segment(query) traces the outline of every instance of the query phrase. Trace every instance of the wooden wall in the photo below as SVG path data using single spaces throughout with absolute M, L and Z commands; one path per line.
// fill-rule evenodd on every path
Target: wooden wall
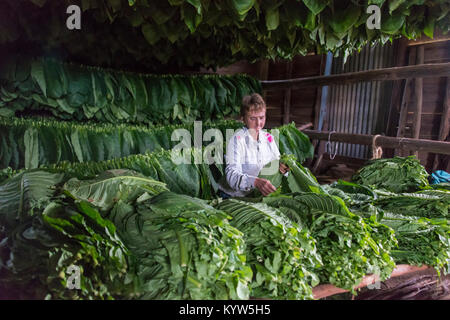
M 291 90 L 290 95 L 284 90 L 268 90 L 263 92 L 267 106 L 267 114 L 266 127 L 270 128 L 282 125 L 284 120 L 290 122 L 294 121 L 298 125 L 313 122 L 315 116 L 314 112 L 318 91 L 317 87 L 312 86 L 303 88 L 300 90 Z M 276 80 L 307 77 L 319 75 L 321 71 L 321 64 L 322 56 L 318 55 L 309 55 L 305 56 L 297 56 L 291 62 L 283 60 L 271 61 L 262 61 L 252 64 L 245 61 L 241 61 L 225 68 L 221 68 L 216 71 L 219 74 L 228 74 L 245 73 L 253 76 L 261 80 Z M 289 104 L 289 108 L 288 117 L 286 117 L 284 104 Z
M 449 136 L 450 116 L 448 111 L 445 111 L 445 104 L 449 104 L 449 81 L 447 77 L 422 78 L 422 108 L 419 125 L 419 138 L 422 139 L 450 141 Z M 404 65 L 418 64 L 418 51 L 423 50 L 423 63 L 439 63 L 450 62 L 450 40 L 431 43 L 417 44 L 413 42 L 406 43 L 405 56 L 401 57 Z M 406 121 L 402 124 L 401 121 L 395 123 L 397 131 L 399 126 L 404 128 L 403 134 L 399 136 L 410 137 L 414 137 L 414 120 L 417 114 L 417 91 L 421 88 L 416 86 L 415 80 L 409 82 L 409 87 L 406 93 L 406 97 L 402 98 L 402 94 L 397 94 L 395 99 L 393 99 L 391 107 L 396 113 L 392 120 L 395 121 L 399 118 L 400 108 L 402 101 L 406 105 L 407 111 Z M 450 164 L 449 157 L 426 152 L 418 152 L 417 155 L 423 165 L 431 172 L 438 169 L 443 170 L 450 171 Z M 405 80 L 397 91 L 405 91 Z M 394 154 L 405 156 L 409 154 L 402 152 L 395 152 Z

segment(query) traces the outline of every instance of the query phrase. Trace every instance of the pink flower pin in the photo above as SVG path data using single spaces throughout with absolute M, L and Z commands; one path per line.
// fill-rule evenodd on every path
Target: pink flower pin
M 270 143 L 274 140 L 273 139 L 272 137 L 269 133 L 268 138 L 269 143 Z

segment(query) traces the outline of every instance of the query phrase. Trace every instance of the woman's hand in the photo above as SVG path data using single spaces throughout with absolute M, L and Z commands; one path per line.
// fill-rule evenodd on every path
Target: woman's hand
M 285 164 L 280 162 L 279 171 L 283 174 L 284 174 L 289 171 L 289 167 Z
M 260 178 L 256 178 L 254 184 L 254 186 L 264 195 L 262 196 L 266 196 L 275 191 L 276 191 L 276 188 L 272 185 L 270 181 L 265 179 Z

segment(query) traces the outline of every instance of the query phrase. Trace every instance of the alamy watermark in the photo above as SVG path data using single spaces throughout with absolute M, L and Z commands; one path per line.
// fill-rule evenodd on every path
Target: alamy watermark
M 66 19 L 66 27 L 70 30 L 81 30 L 81 8 L 77 5 L 69 5 L 66 10 L 66 13 L 71 15 Z M 366 13 L 370 14 L 366 22 L 367 28 L 371 30 L 376 29 L 381 29 L 381 11 L 379 5 L 369 5 L 366 9 Z
M 66 13 L 71 15 L 66 19 L 66 27 L 70 30 L 75 30 L 73 29 L 80 30 L 81 28 L 81 10 L 79 6 L 77 5 L 71 5 L 67 7 L 66 12 Z
M 171 142 L 180 142 L 171 149 L 171 159 L 176 165 L 185 164 L 223 164 L 224 154 L 233 155 L 237 146 L 237 141 L 231 141 L 236 132 L 242 129 L 232 129 L 228 128 L 225 130 L 226 140 L 229 142 L 226 150 L 222 131 L 216 128 L 209 128 L 203 134 L 202 125 L 202 121 L 194 121 L 193 138 L 190 131 L 182 128 L 176 129 L 171 134 Z M 275 143 L 278 148 L 279 141 L 279 129 L 272 129 L 270 133 L 260 131 L 259 134 L 261 134 L 260 140 L 266 139 L 270 143 Z M 262 167 L 261 174 L 266 175 L 275 174 L 279 168 L 279 164 L 273 161 L 270 166 Z M 244 135 L 238 135 L 233 138 L 239 140 L 242 138 L 244 141 Z M 210 142 L 210 143 L 203 148 L 203 142 Z M 258 163 L 253 163 L 249 160 L 248 164 L 258 165 Z M 249 129 L 250 133 L 252 129 Z
M 379 6 L 375 5 L 371 5 L 367 7 L 366 12 L 366 13 L 371 14 L 368 18 L 366 22 L 366 24 L 367 28 L 371 30 L 376 29 L 380 29 L 381 27 L 381 11 Z
M 66 287 L 71 290 L 76 289 L 81 289 L 81 274 L 80 267 L 79 267 L 75 265 L 70 265 L 67 269 L 66 273 L 70 276 L 67 278 Z

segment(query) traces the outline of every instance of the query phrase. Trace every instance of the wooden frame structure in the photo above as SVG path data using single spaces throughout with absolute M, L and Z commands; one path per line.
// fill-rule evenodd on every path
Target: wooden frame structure
M 445 141 L 449 128 L 448 121 L 450 117 L 449 94 L 450 62 L 424 64 L 424 49 L 423 44 L 431 42 L 417 42 L 411 43 L 403 39 L 399 44 L 399 58 L 395 67 L 347 73 L 281 80 L 261 80 L 263 91 L 276 89 L 285 91 L 283 107 L 283 123 L 289 123 L 290 97 L 291 90 L 304 87 L 318 86 L 318 91 L 322 86 L 347 84 L 358 82 L 394 80 L 394 88 L 388 120 L 388 134 L 393 134 L 392 122 L 399 123 L 395 137 L 389 136 L 377 136 L 375 144 L 373 140 L 376 136 L 356 134 L 333 133 L 330 140 L 329 132 L 322 132 L 310 130 L 304 131 L 314 140 L 314 145 L 317 146 L 317 140 L 326 140 L 385 147 L 389 149 L 397 149 L 396 155 L 404 155 L 403 149 L 409 150 L 409 154 L 416 154 L 420 151 L 436 153 L 435 168 L 437 164 L 438 154 L 450 155 L 450 142 Z M 446 94 L 444 98 L 442 119 L 440 124 L 438 141 L 434 140 L 419 139 L 421 124 L 423 100 L 423 83 L 422 78 L 446 77 Z M 407 106 L 412 85 L 414 89 L 414 97 L 416 102 L 414 108 L 414 117 L 412 127 L 412 138 L 405 138 L 404 133 L 408 110 Z M 400 108 L 395 108 L 394 102 L 401 90 L 403 80 L 404 84 Z M 409 54 L 408 66 L 402 66 L 405 62 L 404 58 L 407 47 L 411 47 L 415 54 Z M 320 163 L 324 149 L 319 143 L 319 154 L 315 166 L 316 170 Z M 292 74 L 292 66 L 287 63 L 286 76 Z M 440 38 L 435 41 L 448 41 L 450 38 Z M 395 117 L 395 111 L 400 113 L 399 118 Z M 316 118 L 318 102 L 316 100 Z M 326 125 L 323 129 L 327 130 Z

